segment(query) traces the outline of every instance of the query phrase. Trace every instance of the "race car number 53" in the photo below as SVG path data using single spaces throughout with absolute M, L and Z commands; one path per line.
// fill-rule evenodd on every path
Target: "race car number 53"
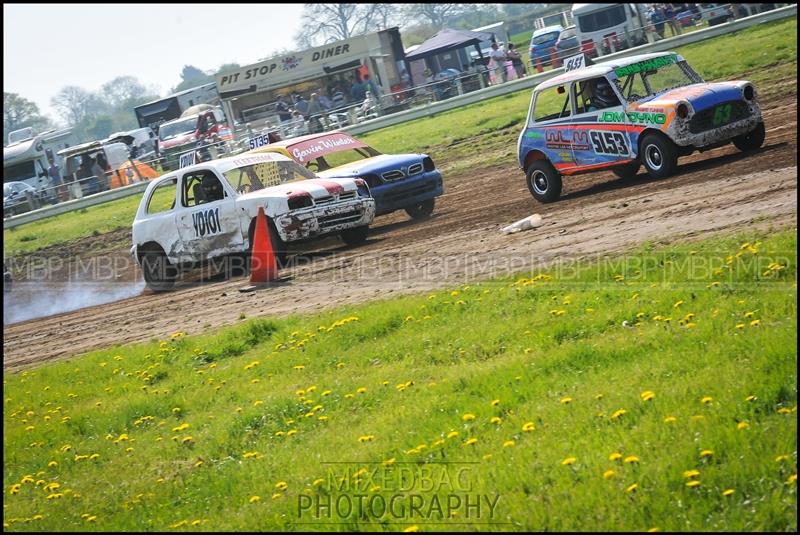
M 595 153 L 618 156 L 626 156 L 630 154 L 627 142 L 626 137 L 623 133 L 614 131 L 604 131 L 592 130 L 590 133 L 590 138 Z

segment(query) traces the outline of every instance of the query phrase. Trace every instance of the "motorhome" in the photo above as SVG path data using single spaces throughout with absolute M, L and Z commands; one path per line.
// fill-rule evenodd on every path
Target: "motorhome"
M 572 8 L 573 19 L 577 29 L 578 39 L 581 46 L 581 51 L 591 57 L 601 56 L 643 44 L 647 43 L 644 18 L 638 4 L 574 4 Z
M 49 167 L 48 155 L 52 155 L 53 161 L 63 169 L 62 161 L 57 155 L 58 151 L 78 143 L 78 138 L 70 129 L 62 130 L 50 130 L 36 135 L 31 127 L 9 132 L 8 144 L 4 149 L 3 153 L 4 159 L 3 182 L 23 182 L 41 191 L 52 186 L 47 171 Z M 53 190 L 47 190 L 48 197 L 54 195 Z

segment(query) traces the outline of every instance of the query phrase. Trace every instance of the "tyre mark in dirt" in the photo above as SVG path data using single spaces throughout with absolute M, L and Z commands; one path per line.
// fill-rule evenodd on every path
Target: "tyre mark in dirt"
M 731 145 L 681 159 L 678 175 L 662 181 L 648 180 L 642 171 L 635 180 L 622 181 L 605 172 L 566 178 L 563 200 L 549 205 L 536 204 L 526 189 L 521 171 L 512 162 L 492 169 L 477 169 L 458 177 L 446 177 L 446 194 L 438 200 L 436 214 L 428 220 L 410 223 L 403 212 L 380 218 L 368 243 L 356 248 L 344 247 L 337 240 L 328 240 L 309 250 L 311 263 L 281 272 L 292 280 L 286 285 L 250 294 L 239 294 L 237 290 L 247 281 L 239 279 L 180 285 L 177 291 L 166 294 L 146 294 L 117 302 L 7 326 L 4 335 L 4 367 L 18 367 L 107 346 L 164 337 L 178 329 L 193 333 L 236 322 L 239 314 L 253 315 L 309 312 L 394 294 L 428 289 L 461 282 L 474 266 L 501 254 L 520 253 L 544 261 L 565 255 L 570 256 L 619 250 L 638 241 L 708 231 L 746 224 L 755 217 L 782 217 L 781 224 L 796 222 L 796 116 L 796 100 L 788 98 L 764 104 L 767 145 L 753 154 L 741 155 Z M 404 280 L 399 267 L 371 277 L 358 278 L 358 269 L 381 262 L 409 259 L 421 266 L 434 264 L 438 256 L 451 254 L 463 258 L 450 273 L 427 280 Z M 500 236 L 498 228 L 535 212 L 543 215 L 545 225 L 540 230 L 510 236 Z

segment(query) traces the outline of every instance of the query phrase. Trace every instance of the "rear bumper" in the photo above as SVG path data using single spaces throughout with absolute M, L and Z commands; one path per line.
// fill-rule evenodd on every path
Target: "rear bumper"
M 437 170 L 425 172 L 393 183 L 386 183 L 371 188 L 371 193 L 375 199 L 377 215 L 385 214 L 439 196 L 443 194 L 443 183 L 441 173 Z
M 331 234 L 335 234 L 345 230 L 371 224 L 375 216 L 375 199 L 362 197 L 352 200 L 290 211 L 274 219 L 277 232 L 283 241 L 288 242 L 301 241 Z

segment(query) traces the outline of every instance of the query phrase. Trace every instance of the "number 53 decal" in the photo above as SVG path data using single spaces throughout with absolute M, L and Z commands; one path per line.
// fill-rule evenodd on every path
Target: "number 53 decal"
M 630 156 L 630 151 L 628 146 L 627 137 L 622 132 L 612 131 L 603 131 L 593 130 L 589 133 L 595 154 L 600 154 L 618 156 Z

